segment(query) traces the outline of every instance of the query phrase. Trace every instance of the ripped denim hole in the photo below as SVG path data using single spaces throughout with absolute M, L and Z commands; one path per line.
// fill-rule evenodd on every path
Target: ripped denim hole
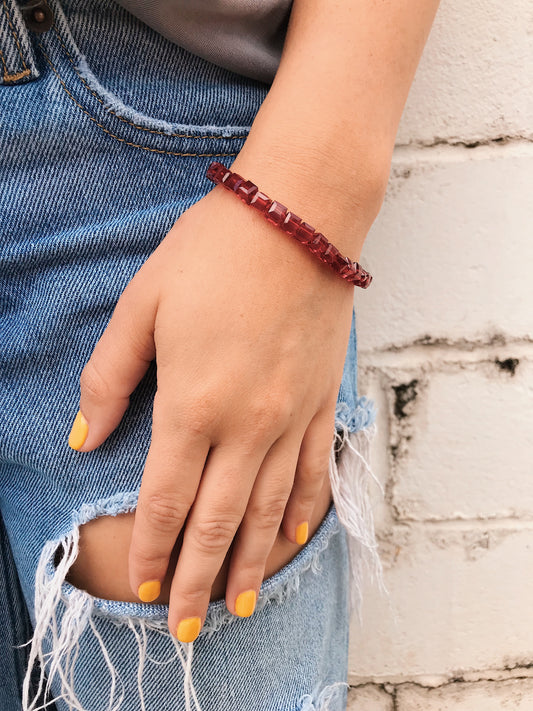
M 136 691 L 141 711 L 150 708 L 143 682 L 147 665 L 163 665 L 177 663 L 183 671 L 183 696 L 186 711 L 201 711 L 192 676 L 194 643 L 182 644 L 169 633 L 167 621 L 168 606 L 111 601 L 95 597 L 66 583 L 68 571 L 78 556 L 81 525 L 100 515 L 115 515 L 135 510 L 138 492 L 127 492 L 93 504 L 86 504 L 72 516 L 72 529 L 59 540 L 48 541 L 44 545 L 36 572 L 35 589 L 35 625 L 23 689 L 23 711 L 41 711 L 59 698 L 66 703 L 71 711 L 86 711 L 77 695 L 76 682 L 77 664 L 83 642 L 82 635 L 90 635 L 109 675 L 98 684 L 106 698 L 99 701 L 98 710 L 121 711 L 126 697 L 124 684 L 113 658 L 116 646 L 107 644 L 101 631 L 104 622 L 129 631 L 136 654 Z M 328 515 L 317 532 L 314 547 L 305 546 L 296 557 L 281 570 L 263 583 L 256 607 L 255 615 L 269 605 L 280 605 L 298 593 L 303 574 L 310 570 L 314 575 L 321 571 L 321 560 L 333 536 L 339 533 L 341 524 L 347 532 L 351 585 L 350 608 L 360 610 L 364 574 L 368 573 L 384 589 L 381 564 L 377 550 L 371 505 L 368 495 L 369 478 L 376 480 L 369 463 L 369 450 L 375 424 L 352 434 L 344 423 L 337 422 L 337 434 L 330 453 L 329 474 L 337 517 Z M 209 638 L 226 625 L 233 625 L 239 620 L 228 611 L 223 599 L 210 604 L 201 636 Z M 301 697 L 301 711 L 327 711 L 340 683 L 323 689 L 320 693 Z M 165 650 L 165 658 L 157 659 L 149 654 L 150 640 L 152 645 Z M 32 670 L 38 664 L 40 671 L 36 690 L 32 683 Z M 50 699 L 41 704 L 39 699 Z

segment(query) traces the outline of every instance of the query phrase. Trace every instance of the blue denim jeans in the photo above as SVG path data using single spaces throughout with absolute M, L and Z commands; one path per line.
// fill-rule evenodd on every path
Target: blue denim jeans
M 152 367 L 135 392 L 122 423 L 100 448 L 82 456 L 67 447 L 67 438 L 79 398 L 78 379 L 124 288 L 182 213 L 213 187 L 204 175 L 209 162 L 218 157 L 229 166 L 238 153 L 269 87 L 206 62 L 164 39 L 110 0 L 49 0 L 54 22 L 43 32 L 30 30 L 15 0 L 3 0 L 0 9 L 0 48 L 3 74 L 0 80 L 0 555 L 0 651 L 5 675 L 0 690 L 1 711 L 37 708 L 44 698 L 43 684 L 48 680 L 47 698 L 60 711 L 75 709 L 87 711 L 245 711 L 340 711 L 345 708 L 349 614 L 358 595 L 361 564 L 366 557 L 378 569 L 370 509 L 364 495 L 368 440 L 374 418 L 373 403 L 356 395 L 356 337 L 354 320 L 337 407 L 338 442 L 330 457 L 330 473 L 335 503 L 310 541 L 288 565 L 263 583 L 255 614 L 247 620 L 231 616 L 222 601 L 211 602 L 201 636 L 192 645 L 181 645 L 167 632 L 167 606 L 101 600 L 71 586 L 64 578 L 78 551 L 79 526 L 93 518 L 134 510 L 151 433 L 151 410 L 156 384 Z M 33 635 L 32 644 L 18 648 Z

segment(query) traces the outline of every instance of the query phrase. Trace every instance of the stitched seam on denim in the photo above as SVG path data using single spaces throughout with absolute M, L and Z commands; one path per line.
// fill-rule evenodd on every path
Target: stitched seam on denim
M 13 82 L 17 81 L 22 78 L 29 75 L 31 71 L 30 69 L 26 69 L 20 72 L 16 73 L 10 73 L 5 61 L 4 56 L 2 50 L 0 50 L 0 58 L 2 62 L 4 68 L 3 79 L 6 82 L 14 81 Z
M 19 55 L 23 65 L 24 69 L 29 71 L 24 59 L 24 58 L 15 29 L 11 20 L 11 17 L 5 0 L 3 0 L 3 5 L 6 16 L 14 38 L 16 44 L 18 49 Z
M 119 115 L 113 110 L 105 106 L 103 99 L 89 86 L 84 78 L 80 73 L 60 34 L 56 24 L 54 23 L 53 28 L 60 43 L 65 51 L 70 62 L 75 72 L 85 87 L 102 105 L 106 111 L 116 117 L 117 119 L 126 123 L 137 129 L 150 133 L 172 137 L 199 139 L 242 139 L 244 136 L 235 135 L 231 136 L 218 136 L 212 135 L 200 136 L 176 133 L 166 133 L 166 132 L 148 128 L 134 123 Z
M 42 44 L 38 44 L 46 60 L 49 64 L 65 92 L 77 107 L 94 123 L 105 133 L 111 137 L 129 146 L 156 153 L 184 157 L 213 157 L 238 155 L 236 152 L 228 153 L 184 153 L 152 148 L 131 142 L 112 133 L 94 118 L 89 113 L 72 95 L 69 91 L 54 65 L 46 53 Z

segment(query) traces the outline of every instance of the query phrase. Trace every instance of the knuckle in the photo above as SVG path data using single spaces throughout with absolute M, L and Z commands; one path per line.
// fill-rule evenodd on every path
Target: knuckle
M 257 438 L 263 439 L 285 427 L 291 418 L 292 414 L 292 410 L 288 397 L 276 396 L 272 395 L 266 400 L 252 407 L 251 413 L 249 421 L 252 425 Z
M 182 604 L 184 603 L 192 608 L 196 608 L 200 605 L 204 603 L 206 597 L 209 597 L 209 589 L 205 589 L 199 586 L 188 588 L 178 590 L 177 596 Z
M 160 570 L 165 571 L 168 565 L 168 556 L 162 555 L 161 550 L 150 547 L 144 547 L 136 545 L 131 551 L 130 564 L 137 568 L 137 570 L 144 571 L 151 570 L 158 571 Z
M 298 505 L 305 509 L 312 509 L 316 503 L 318 492 L 318 488 L 311 490 L 303 490 L 297 493 L 297 497 Z
M 279 494 L 269 498 L 269 499 L 254 507 L 250 513 L 256 528 L 263 529 L 270 529 L 278 527 L 286 507 L 287 499 L 286 495 Z
M 268 420 L 275 426 L 285 425 L 290 419 L 292 413 L 292 409 L 289 398 L 285 395 L 280 395 L 271 398 L 268 403 Z
M 298 466 L 297 475 L 305 484 L 312 485 L 317 485 L 321 482 L 328 471 L 329 461 L 329 457 L 318 457 L 312 461 L 306 462 Z
M 204 519 L 198 521 L 194 526 L 191 532 L 194 537 L 194 541 L 197 548 L 201 553 L 218 553 L 226 550 L 233 539 L 237 530 L 239 523 L 235 518 L 225 517 L 227 518 L 220 517 L 216 518 Z
M 207 408 L 205 402 L 191 398 L 182 397 L 178 409 L 175 398 L 169 397 L 167 390 L 157 389 L 154 399 L 153 420 L 155 425 L 163 429 L 187 434 L 192 439 L 203 438 L 210 430 L 213 417 L 212 410 Z
M 150 496 L 144 505 L 144 512 L 149 526 L 157 533 L 166 533 L 175 532 L 180 529 L 188 513 L 190 506 L 186 500 L 158 493 Z
M 246 551 L 240 555 L 238 562 L 238 567 L 240 579 L 247 582 L 249 589 L 254 587 L 254 580 L 258 589 L 260 586 L 265 574 L 265 567 L 269 552 L 268 550 L 253 550 Z
M 84 396 L 94 401 L 104 401 L 108 399 L 110 395 L 111 389 L 109 384 L 96 365 L 93 360 L 89 360 L 83 369 L 80 378 L 80 387 Z
M 196 438 L 205 437 L 206 433 L 210 431 L 213 418 L 212 413 L 203 408 L 196 406 L 190 406 L 188 414 L 183 426 L 191 437 Z

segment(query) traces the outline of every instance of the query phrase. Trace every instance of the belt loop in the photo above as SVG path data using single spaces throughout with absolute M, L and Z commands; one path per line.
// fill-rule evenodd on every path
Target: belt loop
M 39 74 L 32 45 L 28 31 L 20 10 L 15 0 L 0 0 L 0 84 L 11 85 L 24 83 L 38 78 Z

